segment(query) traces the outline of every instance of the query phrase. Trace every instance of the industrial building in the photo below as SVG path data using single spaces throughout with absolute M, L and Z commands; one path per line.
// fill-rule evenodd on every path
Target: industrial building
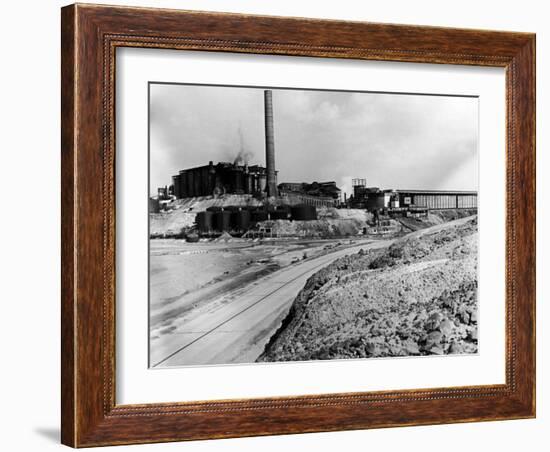
M 283 183 L 278 186 L 277 181 L 278 176 L 275 167 L 275 150 L 272 91 L 264 90 L 264 106 L 266 166 L 242 164 L 236 159 L 233 163 L 227 162 L 220 162 L 215 164 L 212 160 L 206 165 L 181 170 L 178 174 L 172 177 L 171 194 L 178 199 L 194 197 L 228 194 L 239 194 L 264 195 L 269 198 L 278 197 L 289 204 L 304 204 L 312 206 L 337 206 L 340 196 L 340 191 L 335 182 L 291 183 Z
M 225 232 L 242 235 L 253 229 L 266 220 L 312 221 L 318 218 L 317 209 L 329 207 L 364 209 L 372 213 L 378 220 L 380 214 L 391 216 L 425 216 L 429 210 L 452 209 L 477 209 L 477 191 L 454 191 L 383 189 L 367 186 L 366 179 L 352 179 L 353 194 L 348 198 L 341 199 L 341 191 L 334 181 L 320 182 L 284 182 L 277 184 L 278 175 L 275 166 L 275 151 L 272 92 L 265 89 L 264 94 L 265 145 L 265 166 L 250 165 L 237 159 L 233 162 L 210 162 L 206 165 L 184 169 L 172 177 L 172 187 L 160 187 L 157 198 L 150 201 L 150 212 L 158 212 L 175 199 L 202 197 L 228 194 L 251 195 L 266 198 L 262 206 L 211 207 L 196 213 L 195 220 L 196 229 L 200 235 L 209 236 Z
M 176 198 L 182 198 L 223 194 L 264 194 L 268 197 L 274 197 L 278 196 L 277 183 L 277 172 L 275 168 L 275 152 L 273 112 L 272 90 L 264 90 L 264 99 L 265 139 L 266 167 L 257 165 L 250 166 L 246 163 L 241 166 L 238 161 L 232 163 L 222 162 L 215 164 L 211 160 L 208 165 L 182 170 L 172 178 L 173 185 L 172 191 Z
M 330 198 L 335 200 L 339 200 L 341 191 L 336 185 L 336 182 L 332 181 L 328 182 L 315 182 L 309 183 L 305 182 L 295 183 L 284 182 L 279 184 L 278 187 L 280 193 L 296 193 L 325 198 Z
M 262 193 L 267 191 L 267 168 L 257 165 L 248 166 L 248 164 L 240 165 L 236 163 L 222 162 L 214 164 L 211 160 L 208 165 L 192 168 L 182 170 L 172 178 L 173 186 L 173 194 L 177 199 L 190 197 L 207 196 L 225 194 L 255 194 Z M 276 170 L 274 176 L 276 182 L 277 175 Z
M 421 207 L 425 207 L 431 210 L 452 209 L 477 209 L 477 192 L 473 191 L 454 191 L 432 190 L 410 190 L 400 189 L 395 191 L 398 195 L 400 206 L 407 207 L 412 205 Z
M 366 179 L 353 179 L 352 181 L 353 193 L 348 202 L 348 206 L 356 208 L 364 208 L 371 211 L 378 209 L 426 209 L 433 210 L 456 209 L 477 209 L 477 191 L 459 191 L 433 190 L 381 189 L 377 187 L 366 187 Z

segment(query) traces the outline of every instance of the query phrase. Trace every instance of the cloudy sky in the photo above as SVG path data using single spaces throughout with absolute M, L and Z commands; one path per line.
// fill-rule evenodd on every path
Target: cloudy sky
M 279 182 L 325 181 L 334 180 L 345 192 L 351 193 L 351 178 L 366 178 L 368 186 L 410 189 L 477 190 L 478 170 L 477 152 L 478 128 L 478 103 L 477 98 L 370 93 L 289 90 L 273 89 L 276 167 Z M 247 154 L 250 164 L 265 164 L 263 89 L 182 85 L 152 84 L 150 88 L 150 170 L 151 194 L 156 194 L 156 187 L 170 184 L 172 175 L 185 168 L 203 165 L 210 161 L 233 161 L 241 149 Z

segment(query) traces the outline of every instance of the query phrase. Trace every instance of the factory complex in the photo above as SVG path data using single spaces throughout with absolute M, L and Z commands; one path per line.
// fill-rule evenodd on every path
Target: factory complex
M 430 210 L 477 210 L 477 192 L 406 189 L 384 189 L 368 186 L 366 179 L 352 179 L 352 194 L 343 193 L 334 181 L 311 181 L 279 182 L 275 162 L 275 149 L 272 90 L 264 90 L 265 143 L 265 166 L 256 164 L 252 165 L 238 157 L 234 162 L 209 162 L 201 166 L 182 169 L 172 177 L 171 185 L 158 189 L 158 196 L 149 200 L 150 212 L 155 213 L 169 210 L 181 200 L 204 197 L 219 198 L 225 195 L 239 195 L 245 202 L 234 205 L 212 206 L 193 212 L 195 216 L 194 233 L 200 236 L 228 232 L 234 235 L 243 235 L 263 222 L 272 220 L 305 221 L 318 220 L 318 208 L 357 209 L 370 213 L 376 218 L 417 217 L 426 216 Z

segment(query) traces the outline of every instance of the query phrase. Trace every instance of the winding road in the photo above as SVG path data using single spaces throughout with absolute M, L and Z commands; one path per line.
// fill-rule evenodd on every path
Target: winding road
M 303 287 L 308 278 L 321 268 L 326 266 L 338 258 L 364 250 L 388 247 L 394 240 L 365 241 L 350 246 L 339 247 L 330 253 L 293 264 L 235 291 L 221 301 L 210 303 L 182 320 L 169 332 L 165 332 L 155 343 L 150 352 L 150 367 L 190 366 L 220 364 L 253 363 L 262 352 L 267 342 L 280 325 L 296 296 Z

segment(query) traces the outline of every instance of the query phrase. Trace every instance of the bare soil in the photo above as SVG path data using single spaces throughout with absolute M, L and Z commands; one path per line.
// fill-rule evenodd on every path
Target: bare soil
M 397 217 L 397 220 L 406 228 L 410 231 L 415 231 L 436 225 L 478 214 L 476 209 L 445 209 L 443 210 L 433 210 L 428 213 L 427 217 L 421 217 L 417 218 L 411 217 Z
M 372 219 L 372 214 L 360 209 L 342 209 L 321 207 L 317 209 L 318 213 L 318 219 L 306 221 L 278 220 L 270 220 L 259 223 L 260 227 L 271 228 L 273 233 L 281 237 L 316 237 L 320 238 L 356 236 L 362 233 L 363 228 L 367 226 L 367 222 Z
M 195 243 L 188 243 L 183 240 L 173 239 L 159 239 L 150 241 L 150 324 L 151 336 L 154 337 L 170 325 L 174 319 L 205 304 L 226 296 L 236 289 L 243 287 L 264 276 L 302 261 L 327 253 L 348 243 L 336 240 L 250 240 L 221 237 L 215 240 Z
M 258 361 L 289 361 L 306 360 L 476 353 L 478 348 L 477 271 L 477 216 L 437 225 L 410 234 L 398 240 L 387 249 L 379 251 L 364 251 L 339 259 L 312 276 L 298 295 L 281 327 L 269 342 Z
M 195 197 L 176 200 L 168 205 L 169 210 L 150 214 L 150 237 L 172 237 L 180 235 L 182 231 L 193 227 L 197 212 L 203 211 L 210 207 L 247 206 L 260 206 L 264 202 L 250 195 L 235 195 L 229 194 L 216 197 L 212 196 Z

